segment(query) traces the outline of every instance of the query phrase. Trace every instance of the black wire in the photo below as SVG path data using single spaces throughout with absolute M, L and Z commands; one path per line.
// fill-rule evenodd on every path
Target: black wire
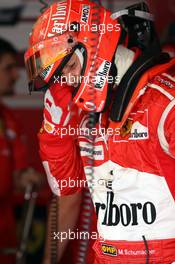
M 96 125 L 96 114 L 95 110 L 91 112 L 90 112 L 88 116 L 88 123 L 87 125 L 90 132 L 88 136 L 89 141 L 87 144 L 91 151 L 89 156 L 88 157 L 88 170 L 87 174 L 88 180 L 88 184 L 89 190 L 91 194 L 91 198 L 93 201 L 94 190 L 93 186 L 94 178 L 94 151 L 95 145 L 94 138 L 91 133 L 91 132 Z M 91 43 L 91 47 L 90 60 L 91 62 L 89 74 L 90 86 L 88 93 L 89 93 L 89 102 L 93 103 L 96 99 L 96 95 L 94 87 L 93 79 L 96 75 L 97 69 L 96 61 L 98 56 L 98 52 L 100 36 L 99 30 L 92 32 Z M 100 2 L 101 1 L 97 0 L 92 1 L 95 3 L 92 8 L 92 20 L 97 26 L 97 28 L 99 28 L 100 20 Z M 81 258 L 75 263 L 77 264 L 82 263 L 86 263 L 87 254 L 89 246 L 89 240 L 87 239 L 86 238 L 81 246 L 82 253 L 80 250 Z M 93 208 L 91 204 L 88 209 L 88 215 L 84 215 L 83 219 L 87 224 L 86 230 L 84 228 L 83 232 L 88 230 L 89 233 L 91 231 L 91 227 L 93 214 Z M 89 203 L 88 199 L 87 198 L 87 203 Z
M 145 237 L 146 236 L 142 236 L 145 246 L 146 250 L 146 264 L 149 264 L 149 259 L 150 255 L 149 254 L 149 249 L 147 241 Z

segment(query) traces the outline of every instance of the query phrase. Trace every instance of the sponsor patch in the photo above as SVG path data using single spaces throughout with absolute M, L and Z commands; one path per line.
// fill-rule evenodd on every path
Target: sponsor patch
M 122 128 L 121 129 L 120 133 L 122 137 L 124 137 L 129 134 L 131 133 L 131 131 L 133 123 L 132 121 L 128 119 L 127 121 L 126 119 L 126 121 Z
M 171 89 L 175 88 L 174 83 L 173 81 L 168 78 L 168 75 L 164 74 L 164 76 L 157 76 L 156 75 L 155 80 L 158 84 L 158 85 L 162 85 Z
M 141 140 L 148 139 L 148 127 L 142 125 L 141 123 L 137 121 L 137 122 L 134 123 L 131 130 L 131 135 L 129 139 L 130 140 Z
M 109 74 L 109 71 L 111 66 L 111 62 L 104 60 L 101 64 L 98 70 L 97 71 L 95 86 L 96 89 L 100 89 L 100 90 L 104 88 L 107 78 Z
M 120 204 L 116 204 L 115 199 L 115 195 L 113 192 L 109 191 L 108 190 L 106 198 L 106 202 L 102 203 L 95 203 L 96 211 L 97 216 L 104 217 L 101 223 L 101 225 L 108 226 L 115 226 L 122 225 L 123 227 L 130 226 L 140 226 L 143 222 L 148 225 L 152 224 L 156 221 L 157 217 L 157 213 L 156 206 L 150 201 L 140 202 L 128 204 L 124 203 Z
M 127 120 L 121 129 L 120 130 L 118 135 L 117 133 L 114 137 L 114 142 L 118 142 L 122 140 L 145 140 L 149 139 L 148 117 L 148 109 L 146 109 L 142 111 L 132 112 Z
M 94 160 L 104 160 L 104 150 L 102 145 L 94 146 L 92 149 L 92 147 L 87 144 L 89 143 L 84 142 L 80 142 L 80 146 L 81 156 L 83 157 L 87 156 L 91 156 L 93 155 Z
M 83 5 L 82 8 L 81 22 L 83 22 L 87 24 L 89 20 L 90 8 L 90 6 L 88 5 Z
M 52 69 L 54 65 L 55 64 L 52 64 L 47 67 L 47 68 L 42 71 L 41 75 L 44 79 L 48 79 L 47 78 L 52 70 Z
M 44 123 L 44 127 L 45 131 L 49 133 L 53 133 L 54 131 L 55 126 L 50 123 L 47 121 L 45 122 Z
M 111 245 L 106 244 L 102 244 L 101 247 L 102 253 L 106 255 L 115 256 L 117 256 L 117 251 L 116 247 L 115 247 Z
M 65 31 L 65 23 L 67 15 L 67 2 L 61 2 L 56 6 L 56 10 L 53 10 L 53 11 L 51 15 L 51 19 L 49 21 L 50 24 L 52 25 L 51 30 L 47 35 L 49 39 L 50 38 L 57 34 L 62 33 Z

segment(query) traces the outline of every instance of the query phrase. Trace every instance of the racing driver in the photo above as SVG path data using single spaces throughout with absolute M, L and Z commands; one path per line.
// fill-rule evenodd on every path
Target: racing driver
M 52 191 L 59 196 L 72 194 L 79 191 L 82 187 L 79 183 L 86 178 L 92 197 L 97 217 L 98 236 L 93 246 L 95 253 L 95 259 L 89 263 L 100 264 L 118 263 L 159 264 L 170 264 L 175 263 L 175 136 L 175 60 L 171 60 L 166 53 L 162 53 L 155 33 L 153 18 L 145 3 L 136 4 L 112 14 L 103 8 L 88 0 L 67 0 L 59 3 L 55 3 L 40 16 L 30 36 L 30 46 L 25 55 L 25 60 L 30 82 L 29 87 L 31 91 L 45 91 L 44 106 L 44 121 L 39 134 L 40 152 Z M 75 182 L 74 186 L 67 184 L 62 185 L 63 181 L 69 183 L 71 179 Z M 101 30 L 99 25 L 105 25 L 105 30 Z M 92 83 L 92 76 L 95 72 L 96 77 Z M 99 27 L 94 31 L 94 23 Z

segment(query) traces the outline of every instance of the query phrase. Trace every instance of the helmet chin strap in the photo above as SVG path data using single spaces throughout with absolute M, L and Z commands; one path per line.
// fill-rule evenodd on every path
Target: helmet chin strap
M 75 51 L 75 54 L 78 56 L 80 64 L 81 64 L 81 67 L 83 67 L 84 62 L 84 58 L 82 53 L 78 47 Z

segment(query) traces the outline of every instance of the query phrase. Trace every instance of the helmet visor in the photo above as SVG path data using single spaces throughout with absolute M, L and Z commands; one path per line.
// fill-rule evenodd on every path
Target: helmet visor
M 25 64 L 29 80 L 30 81 L 34 80 L 37 76 L 38 76 L 46 69 L 47 69 L 46 73 L 46 77 L 49 71 L 52 64 L 59 61 L 60 59 L 60 64 L 64 57 L 70 53 L 73 47 L 76 43 L 76 39 L 71 36 L 71 35 L 67 33 L 63 34 L 64 35 L 54 37 L 51 39 L 46 40 L 41 42 L 30 48 L 28 50 L 25 54 Z

